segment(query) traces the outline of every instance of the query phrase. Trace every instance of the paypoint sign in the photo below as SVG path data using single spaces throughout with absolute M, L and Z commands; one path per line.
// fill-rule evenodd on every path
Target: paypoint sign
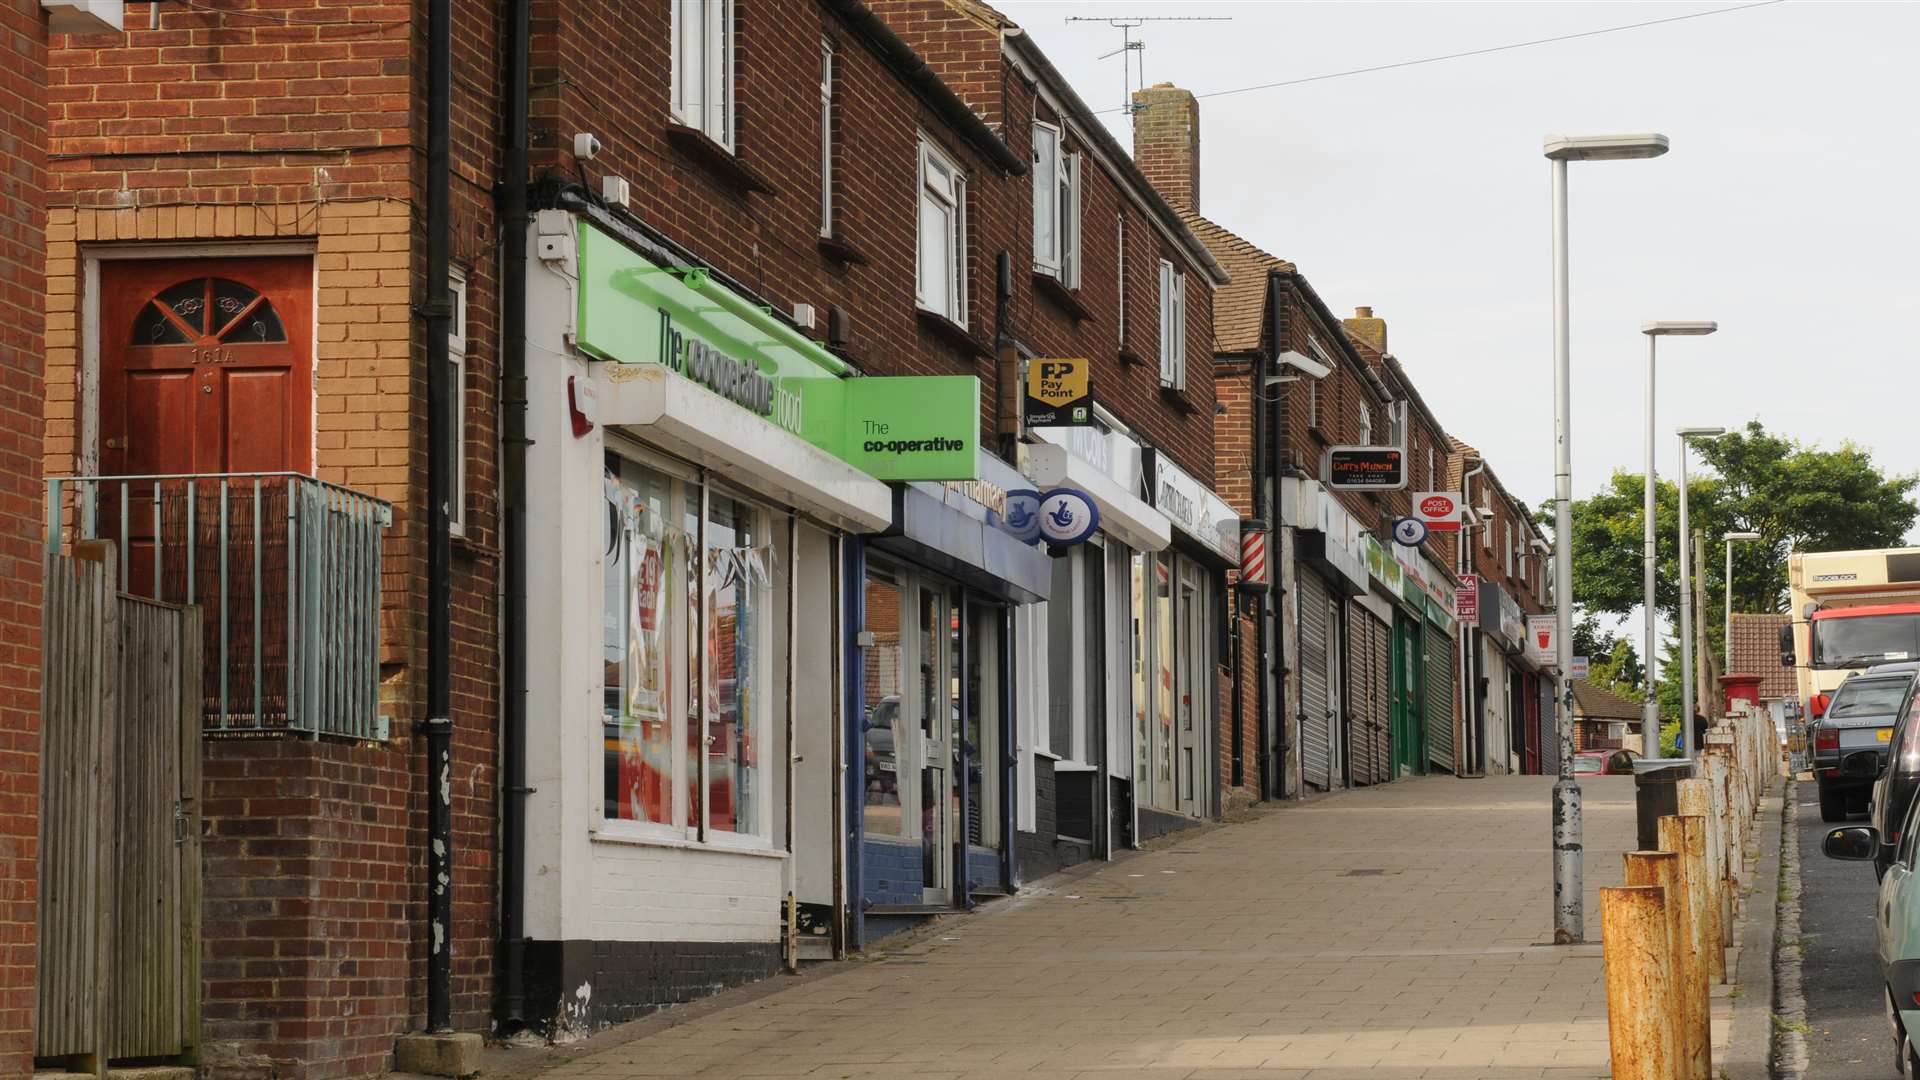
M 1028 426 L 1085 426 L 1092 425 L 1091 362 L 1084 358 L 1034 359 L 1028 361 L 1028 371 L 1023 413 Z

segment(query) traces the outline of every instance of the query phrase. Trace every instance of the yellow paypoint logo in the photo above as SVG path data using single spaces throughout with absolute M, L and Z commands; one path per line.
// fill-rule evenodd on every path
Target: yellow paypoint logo
M 1028 397 L 1051 407 L 1058 408 L 1088 397 L 1089 391 L 1089 362 L 1082 358 L 1068 359 L 1038 359 L 1029 362 Z

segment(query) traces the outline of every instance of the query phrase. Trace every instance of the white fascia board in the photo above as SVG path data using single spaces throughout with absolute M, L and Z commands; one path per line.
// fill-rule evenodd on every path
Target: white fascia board
M 1076 488 L 1090 495 L 1100 511 L 1100 529 L 1115 536 L 1131 548 L 1141 551 L 1165 550 L 1171 543 L 1171 524 L 1168 518 L 1148 503 L 1133 495 L 1095 466 L 1058 445 L 1050 443 L 1021 444 L 1022 470 L 1042 489 L 1059 486 Z
M 701 386 L 656 364 L 593 364 L 601 424 L 633 429 L 636 436 L 736 480 L 750 492 L 776 497 L 831 524 L 859 533 L 882 531 L 892 523 L 892 494 L 889 486 Z
M 124 33 L 124 0 L 41 0 L 41 6 L 48 16 L 50 32 L 72 34 Z

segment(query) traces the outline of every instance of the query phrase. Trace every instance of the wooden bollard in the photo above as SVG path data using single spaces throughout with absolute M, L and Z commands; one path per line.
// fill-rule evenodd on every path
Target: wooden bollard
M 1679 855 L 1682 875 L 1690 901 L 1687 910 L 1691 940 L 1695 942 L 1707 979 L 1715 981 L 1726 981 L 1725 960 L 1714 918 L 1717 912 L 1706 871 L 1704 821 L 1693 815 L 1668 815 L 1660 818 L 1658 824 L 1660 849 Z
M 1613 1080 L 1669 1080 L 1682 1075 L 1676 1011 L 1668 1007 L 1673 971 L 1665 890 L 1657 886 L 1607 887 L 1599 890 L 1605 987 Z
M 1711 1080 L 1711 1044 L 1709 987 L 1703 960 L 1692 941 L 1690 901 L 1679 854 L 1665 851 L 1635 851 L 1624 853 L 1625 881 L 1628 886 L 1658 886 L 1665 891 L 1670 956 L 1673 970 L 1670 993 L 1662 1007 L 1670 1008 L 1676 1020 L 1680 1067 L 1675 1080 Z

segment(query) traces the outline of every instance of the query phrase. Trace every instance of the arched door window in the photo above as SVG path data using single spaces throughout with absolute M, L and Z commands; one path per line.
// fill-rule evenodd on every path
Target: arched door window
M 130 345 L 139 346 L 285 343 L 287 339 L 286 329 L 267 296 L 246 284 L 225 278 L 209 277 L 178 282 L 151 299 L 136 316 Z

